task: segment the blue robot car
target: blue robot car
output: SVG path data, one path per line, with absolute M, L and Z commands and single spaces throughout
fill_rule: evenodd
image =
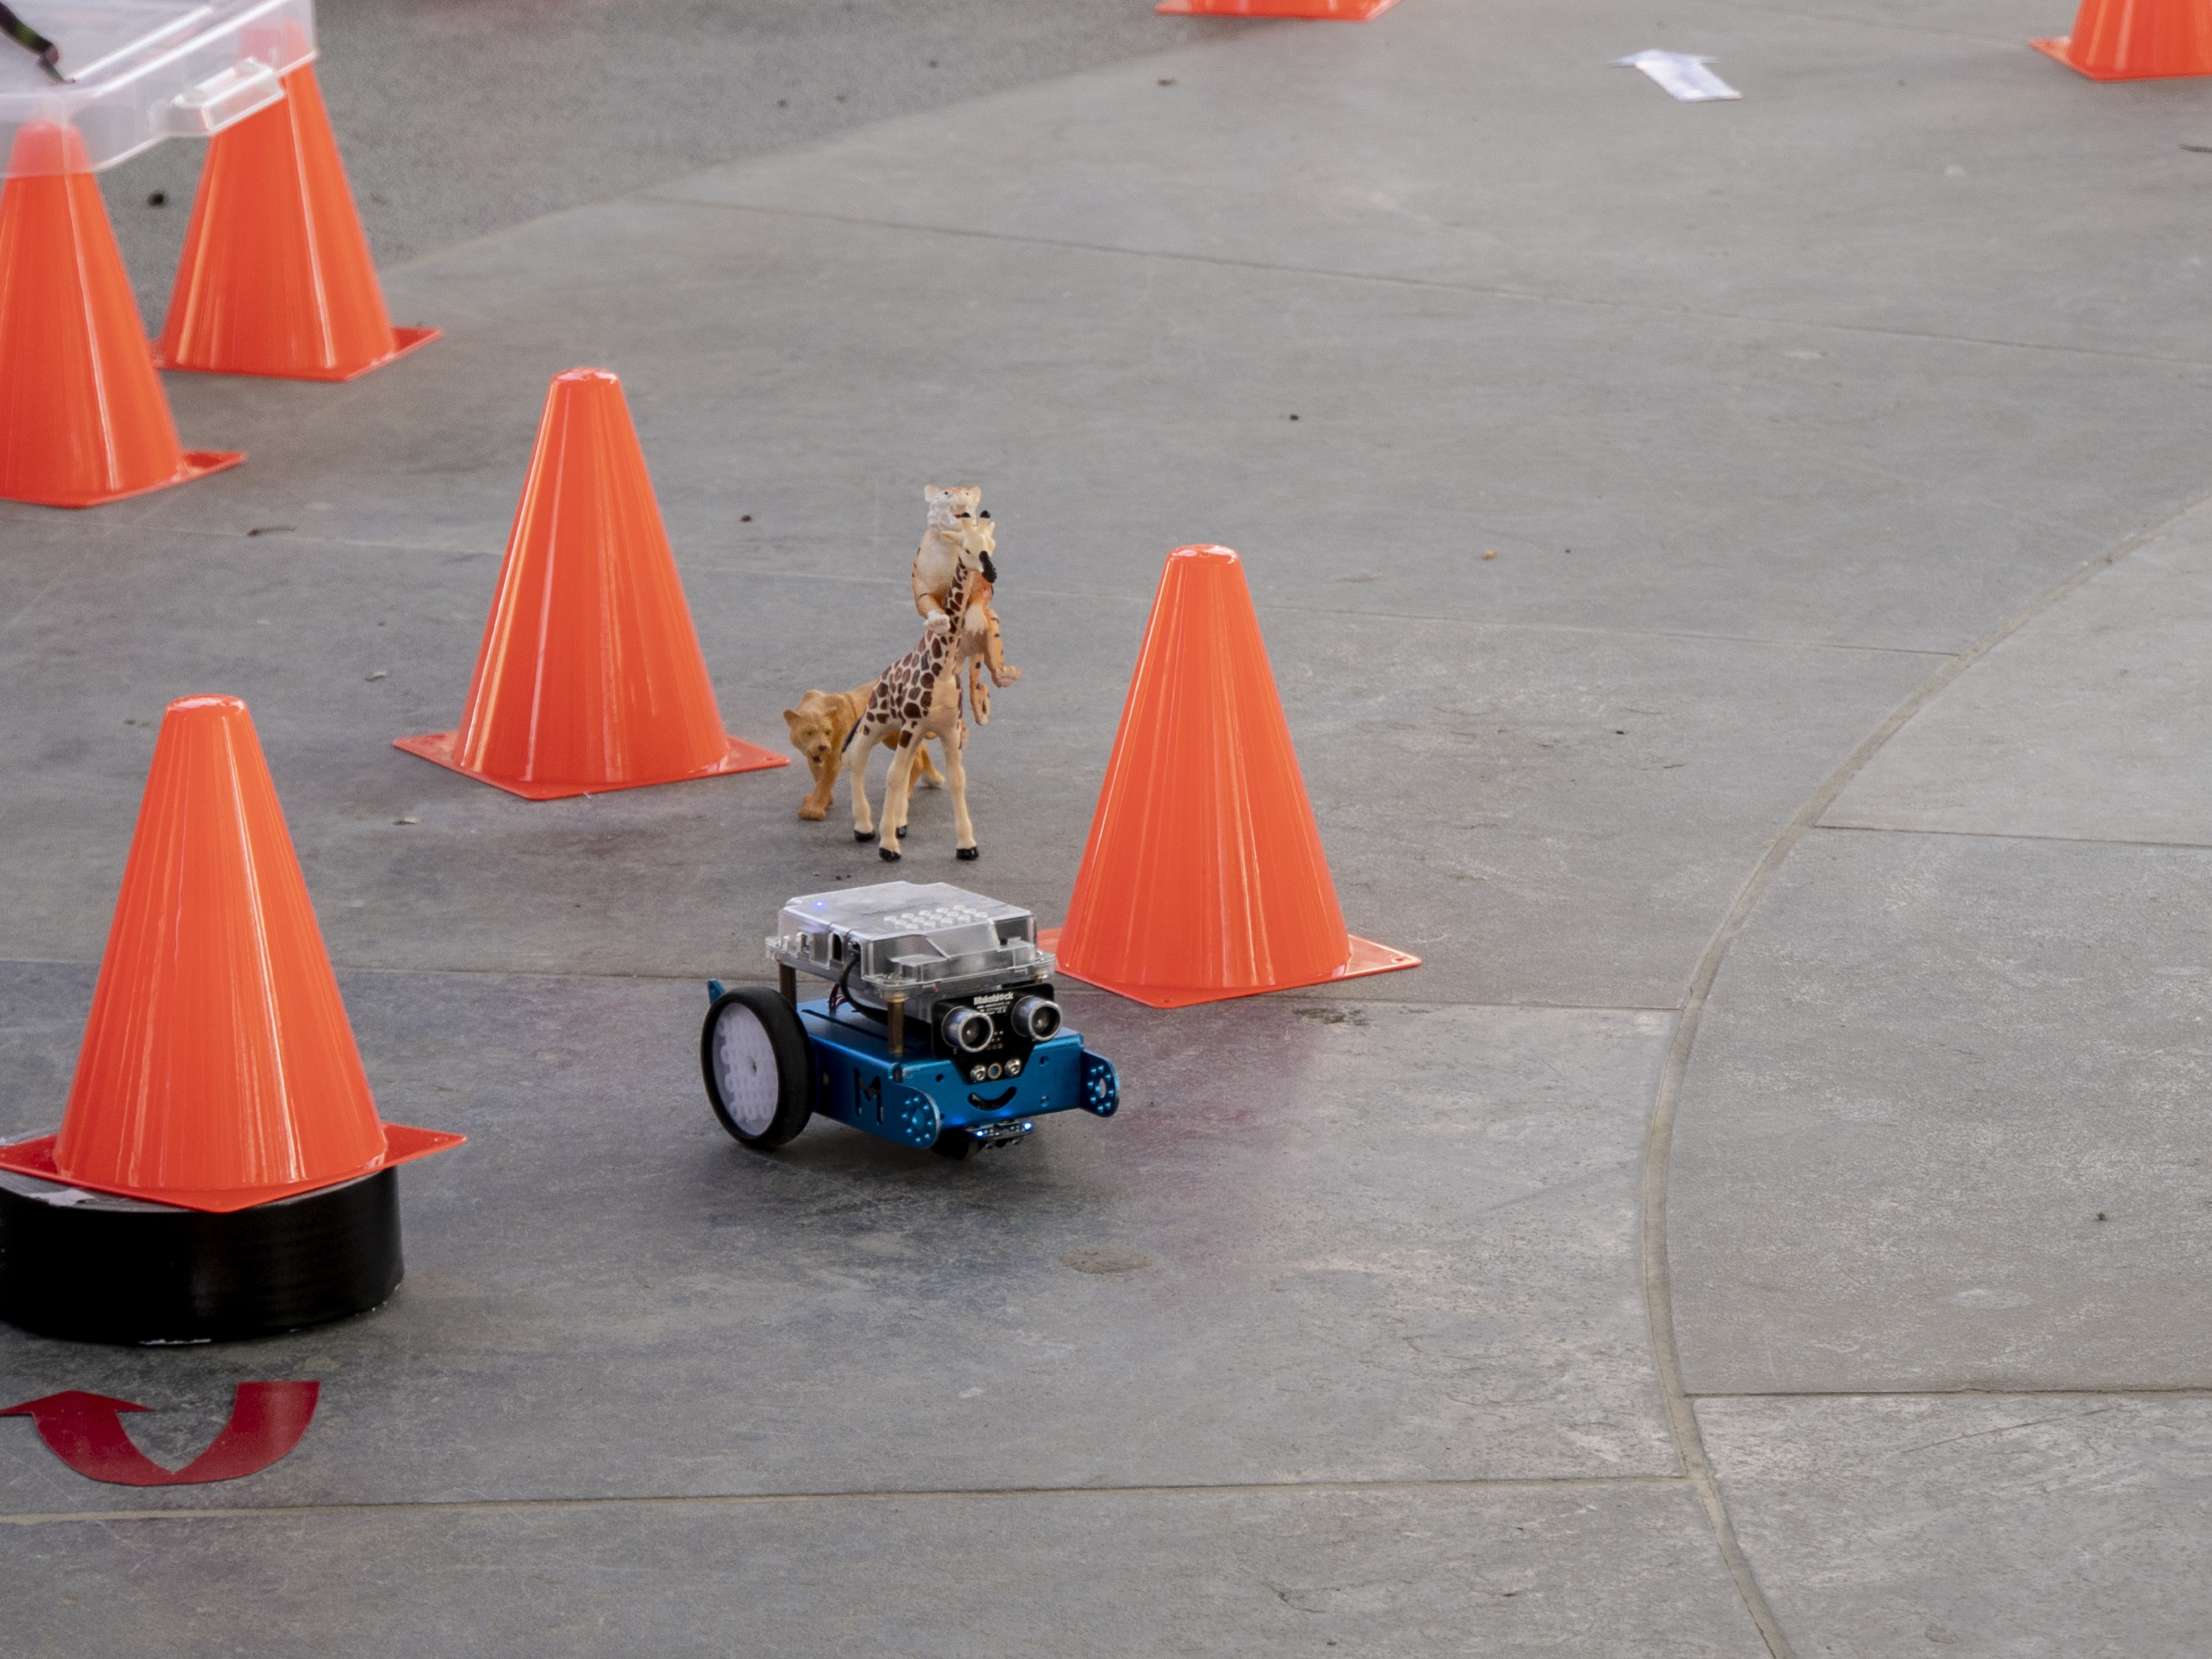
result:
M 1051 982 L 1056 960 L 1037 946 L 1032 913 L 946 884 L 895 882 L 794 897 L 783 907 L 766 954 L 778 966 L 779 988 L 711 982 L 700 1054 L 709 1105 L 726 1130 L 747 1147 L 767 1152 L 796 1137 L 816 1113 L 897 1143 L 955 1158 L 1018 1144 L 1034 1132 L 1036 1117 L 1077 1108 L 1109 1118 L 1119 1106 L 1115 1068 L 1065 1026 Z M 825 998 L 799 1001 L 796 979 L 799 972 L 831 981 Z

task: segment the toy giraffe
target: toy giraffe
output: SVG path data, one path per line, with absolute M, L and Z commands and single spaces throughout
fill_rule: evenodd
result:
M 899 860 L 915 762 L 926 737 L 937 736 L 944 748 L 945 781 L 955 812 L 957 857 L 973 860 L 980 855 L 966 803 L 963 753 L 967 728 L 961 710 L 959 637 L 972 584 L 994 577 L 987 534 L 977 535 L 971 526 L 962 538 L 957 568 L 941 613 L 930 616 L 916 648 L 883 671 L 861 717 L 846 739 L 853 779 L 854 827 L 857 842 L 877 838 L 867 799 L 865 768 L 872 747 L 881 742 L 894 747 L 882 811 L 878 854 L 885 861 Z

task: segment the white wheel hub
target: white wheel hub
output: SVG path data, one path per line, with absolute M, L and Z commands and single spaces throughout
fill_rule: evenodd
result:
M 726 1108 L 740 1129 L 749 1135 L 763 1134 L 774 1123 L 781 1095 L 781 1079 L 770 1037 L 757 1016 L 742 1003 L 731 1003 L 721 1011 L 716 1023 L 713 1049 L 717 1082 Z

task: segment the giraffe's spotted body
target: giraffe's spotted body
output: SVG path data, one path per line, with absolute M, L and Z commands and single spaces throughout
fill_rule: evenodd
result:
M 958 564 L 941 612 L 930 615 L 916 647 L 885 669 L 846 744 L 853 754 L 854 835 L 864 842 L 875 835 L 865 782 L 868 752 L 879 742 L 894 747 L 883 808 L 879 854 L 887 862 L 899 860 L 898 838 L 903 833 L 916 756 L 926 736 L 938 736 L 945 752 L 946 784 L 955 809 L 957 857 L 974 860 L 979 854 L 965 799 L 963 754 L 967 729 L 961 710 L 959 665 L 962 628 L 971 590 L 988 577 L 991 532 L 988 523 L 962 515 Z

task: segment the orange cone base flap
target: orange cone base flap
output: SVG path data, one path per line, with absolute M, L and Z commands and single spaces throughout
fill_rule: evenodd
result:
M 438 337 L 434 330 L 396 330 L 392 324 L 312 64 L 283 76 L 284 98 L 218 133 L 210 143 L 155 360 L 162 368 L 331 382 L 356 379 Z
M 1157 15 L 1185 15 L 1247 16 L 1259 18 L 1289 18 L 1366 21 L 1390 9 L 1397 0 L 1164 0 L 1154 8 Z
M 68 508 L 88 508 L 168 488 L 235 467 L 247 459 L 243 452 L 181 451 L 179 468 L 169 477 L 150 483 L 106 491 L 44 495 L 6 495 L 0 497 L 31 504 Z
M 729 754 L 705 769 L 676 777 L 585 783 L 528 781 L 498 777 L 460 764 L 453 757 L 454 732 L 443 732 L 395 738 L 394 746 L 456 772 L 526 799 L 541 800 L 569 798 L 786 766 L 789 758 L 736 738 L 727 738 Z
M 329 1178 L 278 1184 L 241 1193 L 236 1190 L 205 1191 L 143 1188 L 125 1184 L 87 1180 L 59 1170 L 52 1156 L 59 1137 L 51 1135 L 0 1147 L 0 1169 L 52 1182 L 208 1212 L 228 1213 L 330 1187 L 416 1160 L 465 1143 L 465 1136 L 385 1123 L 386 1152 L 362 1169 Z
M 1352 952 L 1346 963 L 1316 980 L 1234 989 L 1115 984 L 1095 979 L 1062 966 L 1060 976 L 1077 979 L 1155 1008 L 1176 1008 L 1323 984 L 1420 966 L 1420 958 L 1355 936 L 1347 935 Z M 1044 951 L 1058 953 L 1061 928 L 1039 929 L 1038 945 Z
M 243 368 L 218 368 L 169 362 L 157 344 L 154 355 L 156 368 L 181 372 L 224 374 L 333 383 L 341 383 L 358 379 L 442 337 L 441 329 L 393 325 L 392 331 L 395 343 L 394 348 L 381 356 L 357 367 L 325 371 L 302 369 L 283 371 Z
M 2181 78 L 2212 75 L 2212 61 L 2204 61 L 2194 66 L 2115 70 L 2087 66 L 2072 57 L 2072 37 L 2057 37 L 2033 40 L 2029 44 L 2034 49 L 2089 79 L 2106 82 L 2166 78 Z

